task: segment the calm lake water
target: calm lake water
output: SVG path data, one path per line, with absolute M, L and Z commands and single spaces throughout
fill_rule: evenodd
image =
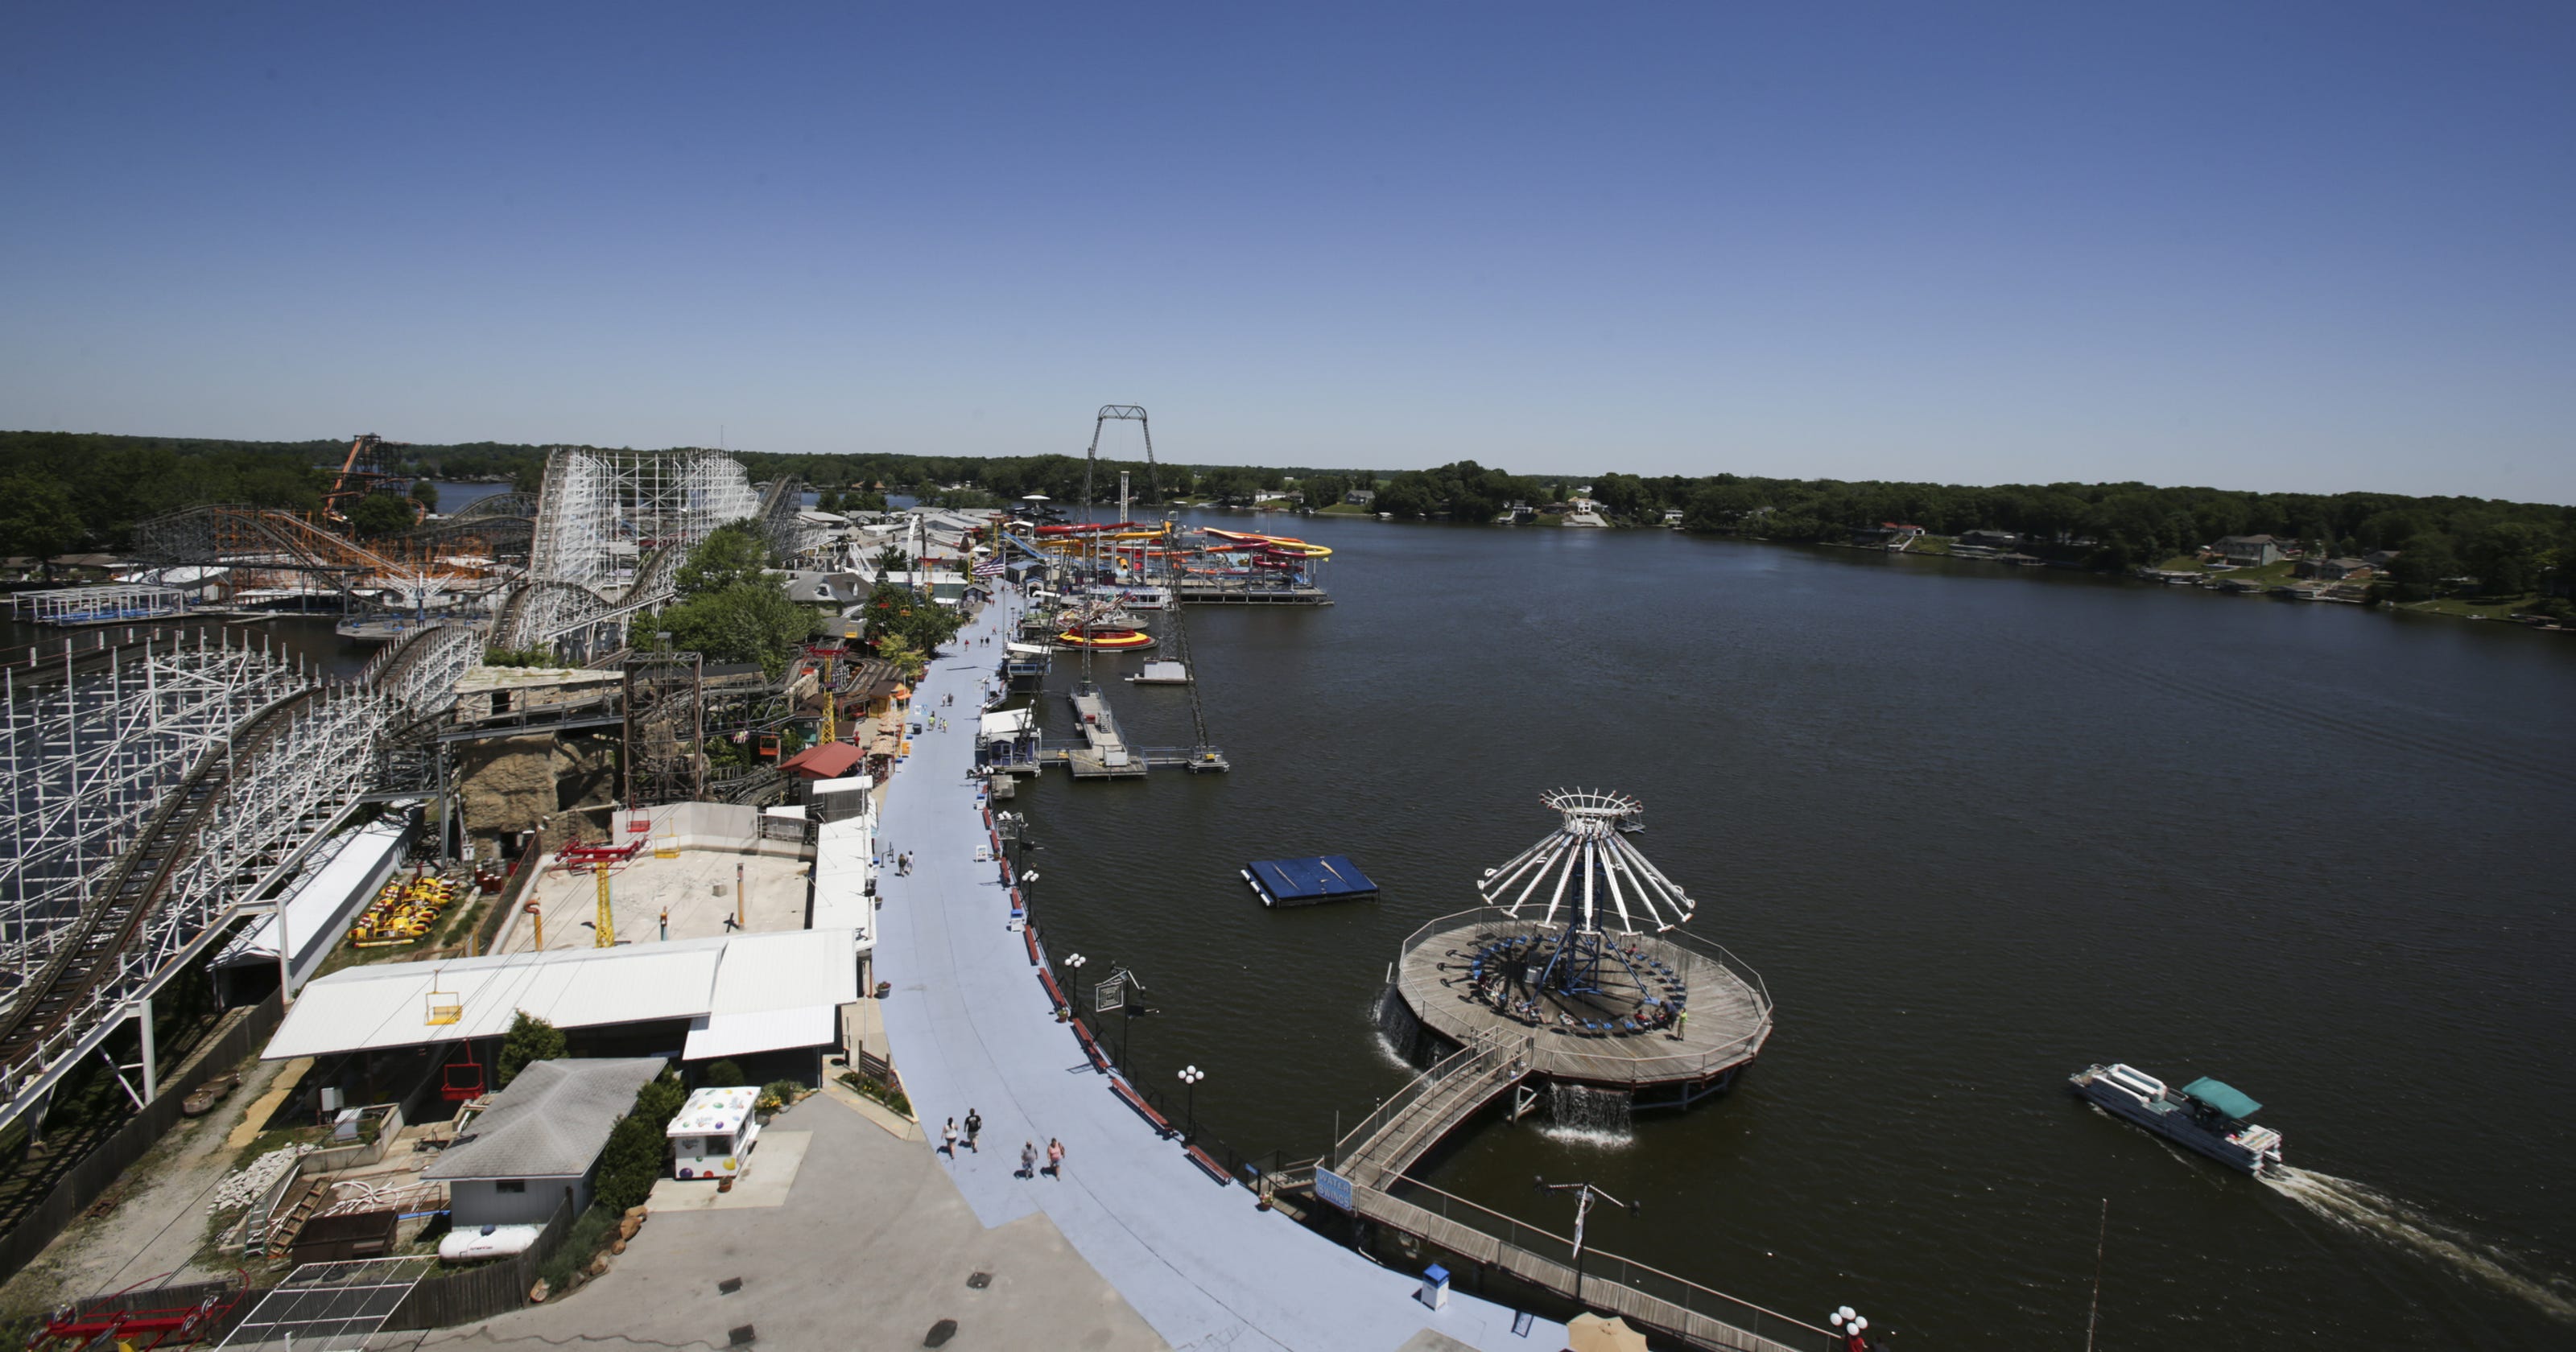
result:
M 1194 1061 L 1199 1118 L 1236 1148 L 1311 1156 L 1409 1074 L 1374 1032 L 1371 1005 L 1400 938 L 1427 919 L 1473 906 L 1472 880 L 1554 825 L 1536 796 L 1557 785 L 1616 787 L 1646 801 L 1645 852 L 1703 902 L 1693 926 L 1759 968 L 1778 1002 L 1778 1033 L 1731 1094 L 1606 1135 L 1491 1121 L 1431 1162 L 1429 1182 L 1564 1233 L 1570 1208 L 1529 1179 L 1590 1179 L 1644 1209 L 1595 1216 L 1593 1243 L 1811 1321 L 1848 1302 L 1911 1348 L 2081 1345 L 2106 1200 L 2098 1346 L 2567 1347 L 2575 1334 L 2569 884 L 2576 875 L 2576 641 L 2567 636 L 1945 561 L 1719 541 L 1662 532 L 1569 532 L 1262 518 L 1339 550 L 1326 579 L 1340 604 L 1315 611 L 1192 608 L 1187 616 L 1209 722 L 1235 773 L 1080 786 L 1052 775 L 1022 792 L 1043 877 L 1031 890 L 1052 951 L 1131 964 L 1163 1013 L 1133 1024 L 1134 1059 L 1153 1082 Z M 2178 1082 L 2213 1074 L 2261 1099 L 2300 1173 L 2274 1186 L 2180 1152 L 2073 1099 L 2067 1074 L 2115 1058 Z M 1349 853 L 1385 886 L 1382 901 L 1269 913 L 1235 875 L 1250 858 Z M 1188 743 L 1183 693 L 1114 684 L 1136 659 L 1102 659 L 1099 672 L 1136 740 Z M 1061 736 L 1078 660 L 1060 656 L 1045 716 Z

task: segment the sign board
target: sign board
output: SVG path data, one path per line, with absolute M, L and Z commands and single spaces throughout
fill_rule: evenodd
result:
M 1331 1204 L 1348 1213 L 1355 1210 L 1350 1179 L 1318 1166 L 1315 1176 L 1314 1192 L 1318 1200 Z
M 1105 1013 L 1124 1009 L 1127 981 L 1122 974 L 1096 984 L 1095 991 L 1095 1013 Z

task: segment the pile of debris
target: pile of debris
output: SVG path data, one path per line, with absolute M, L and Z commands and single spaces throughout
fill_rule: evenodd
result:
M 296 1160 L 315 1149 L 309 1145 L 296 1144 L 282 1147 L 254 1158 L 247 1166 L 223 1179 L 216 1187 L 208 1207 L 210 1213 L 248 1206 L 262 1197 L 273 1184 L 295 1167 Z

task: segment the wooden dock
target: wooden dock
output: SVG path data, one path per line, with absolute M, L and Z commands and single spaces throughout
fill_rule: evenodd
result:
M 1077 778 L 1111 778 L 1140 777 L 1148 772 L 1145 761 L 1131 752 L 1119 730 L 1104 693 L 1093 685 L 1077 686 L 1067 697 L 1076 712 L 1077 726 L 1084 742 L 1078 747 L 1067 744 L 1060 749 L 1061 760 Z M 1041 748 L 1041 762 L 1047 758 Z
M 1332 596 L 1321 588 L 1310 584 L 1282 585 L 1256 585 L 1230 580 L 1200 579 L 1172 583 L 1176 602 L 1193 604 L 1324 606 L 1333 604 Z
M 1614 991 L 1606 1010 L 1556 996 L 1542 997 L 1538 1023 L 1497 1008 L 1477 993 L 1474 953 L 1485 944 L 1530 933 L 1534 927 L 1488 910 L 1435 920 L 1409 937 L 1391 974 L 1398 994 L 1425 1027 L 1461 1047 L 1491 1035 L 1530 1035 L 1530 1075 L 1665 1096 L 1673 1103 L 1692 1101 L 1758 1055 L 1773 1025 L 1772 1003 L 1749 968 L 1740 970 L 1717 945 L 1684 939 L 1679 929 L 1660 935 L 1615 936 L 1615 942 L 1673 974 L 1652 990 L 1626 991 L 1628 1001 L 1647 995 L 1681 1000 L 1689 1015 L 1678 1029 L 1596 1033 L 1588 1029 L 1625 1002 Z
M 1664 1333 L 1697 1348 L 1736 1352 L 1838 1352 L 1842 1341 L 1829 1331 L 1611 1254 L 1587 1249 L 1581 1269 L 1550 1254 L 1571 1252 L 1571 1241 L 1409 1180 L 1405 1186 L 1440 1209 L 1395 1196 L 1384 1189 L 1354 1182 L 1351 1191 L 1354 1216 L 1412 1235 L 1481 1271 L 1494 1270 L 1576 1301 L 1585 1308 L 1616 1314 L 1632 1324 Z
M 1589 1251 L 1576 1267 L 1571 1241 L 1420 1183 L 1406 1173 L 1428 1150 L 1491 1101 L 1537 1074 L 1546 1044 L 1536 1030 L 1492 1027 L 1415 1078 L 1344 1137 L 1313 1180 L 1320 1198 L 1325 1175 L 1348 1189 L 1350 1211 L 1363 1219 L 1411 1234 L 1481 1271 L 1494 1270 L 1681 1339 L 1694 1347 L 1733 1352 L 1814 1352 L 1839 1346 L 1827 1331 L 1613 1254 Z M 1281 1180 L 1286 1187 L 1307 1183 L 1302 1173 Z

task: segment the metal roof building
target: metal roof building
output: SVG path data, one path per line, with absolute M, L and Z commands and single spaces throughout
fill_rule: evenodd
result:
M 475 958 L 362 966 L 337 971 L 304 986 L 262 1055 L 273 1060 L 499 1038 L 521 1010 L 566 1030 L 658 1021 L 686 1021 L 691 1058 L 830 1043 L 838 1006 L 857 999 L 857 933 L 837 927 L 622 945 L 612 948 L 510 953 Z M 726 1049 L 702 1052 L 702 1032 Z M 770 1039 L 810 1035 L 811 1041 L 779 1042 Z

